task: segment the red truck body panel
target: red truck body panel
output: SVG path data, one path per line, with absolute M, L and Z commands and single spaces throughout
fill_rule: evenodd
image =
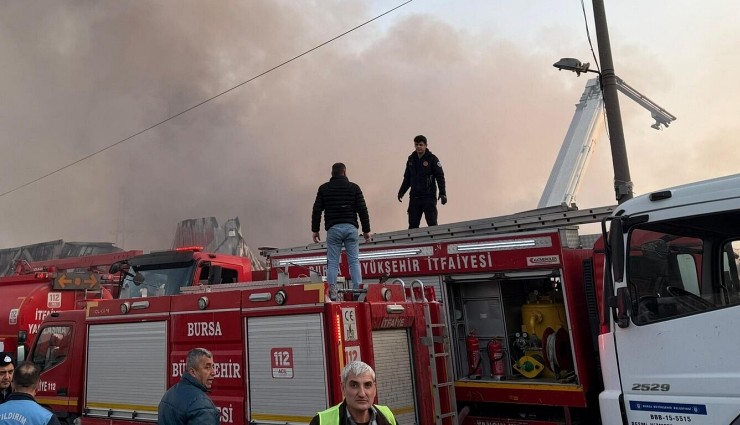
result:
M 592 247 L 581 248 L 575 228 L 553 228 L 483 236 L 444 234 L 437 239 L 421 237 L 417 243 L 411 237 L 401 242 L 376 242 L 360 245 L 360 260 L 363 283 L 372 283 L 386 275 L 407 285 L 417 280 L 436 287 L 437 297 L 445 300 L 444 321 L 450 325 L 453 356 L 457 356 L 454 387 L 458 411 L 467 406 L 473 409 L 466 423 L 524 424 L 571 423 L 571 410 L 586 418 L 597 408 L 596 397 L 602 385 L 597 366 L 598 355 L 594 342 L 597 320 L 589 315 L 601 298 L 593 299 L 592 291 L 600 292 L 603 256 L 595 260 Z M 270 257 L 269 266 L 293 278 L 305 275 L 307 269 L 326 274 L 326 249 L 315 246 L 277 250 Z M 480 346 L 485 367 L 483 378 L 468 378 L 465 336 L 476 327 L 484 327 Z M 485 345 L 495 337 L 504 344 L 508 370 L 503 379 L 491 379 Z M 535 335 L 530 327 L 529 308 L 539 317 L 538 303 L 563 305 L 564 317 L 543 310 L 544 319 L 556 337 L 544 342 L 546 336 L 538 327 Z M 514 364 L 533 356 L 545 365 L 546 372 L 527 377 L 513 369 Z M 546 358 L 545 344 L 558 349 L 555 359 L 563 361 L 561 366 Z M 344 252 L 340 262 L 340 276 L 352 278 Z M 537 340 L 536 347 L 518 348 L 516 341 L 531 342 L 533 335 Z M 518 419 L 521 411 L 539 411 L 526 420 Z M 515 337 L 528 332 L 531 339 Z M 561 371 L 571 373 L 565 377 L 556 376 Z M 548 422 L 544 417 L 559 417 Z M 541 299 L 548 294 L 547 303 Z
M 145 406 L 135 405 L 123 398 L 110 405 L 93 398 L 100 394 L 86 393 L 96 385 L 125 376 L 137 360 L 132 352 L 132 363 L 112 365 L 107 378 L 88 374 L 90 353 L 95 352 L 89 331 L 94 327 L 114 335 L 118 326 L 166 322 L 166 363 L 159 365 L 157 370 L 166 375 L 161 392 L 178 382 L 186 371 L 185 358 L 190 349 L 201 346 L 212 351 L 216 367 L 216 377 L 210 396 L 220 411 L 222 423 L 247 423 L 253 420 L 307 422 L 314 413 L 342 400 L 338 377 L 347 361 L 362 360 L 372 365 L 379 360 L 373 344 L 377 339 L 373 332 L 405 331 L 412 356 L 406 360 L 413 364 L 417 401 L 412 411 L 419 416 L 420 423 L 432 423 L 433 408 L 429 382 L 428 349 L 422 342 L 426 327 L 422 305 L 408 300 L 409 293 L 401 285 L 373 285 L 368 291 L 364 302 L 353 301 L 326 303 L 324 283 L 283 285 L 253 288 L 248 283 L 220 291 L 216 286 L 172 296 L 91 301 L 86 311 L 57 313 L 47 318 L 42 331 L 48 333 L 60 332 L 63 326 L 72 325 L 71 340 L 75 346 L 59 364 L 42 371 L 43 386 L 37 395 L 39 401 L 66 418 L 81 416 L 83 424 L 136 424 L 146 420 L 136 420 L 136 412 L 155 416 L 158 399 Z M 315 371 L 315 365 L 325 365 L 321 373 L 327 385 L 322 389 L 326 401 L 301 415 L 272 411 L 253 398 L 274 390 L 270 383 L 284 385 Z M 286 340 L 278 333 L 265 333 L 260 324 L 266 321 L 280 322 L 284 318 L 305 318 L 305 323 L 320 325 L 323 348 L 316 350 L 316 346 L 306 351 L 303 340 Z M 45 349 L 40 337 L 32 352 L 39 358 Z M 273 380 L 254 375 L 258 370 L 269 371 L 272 366 Z M 100 416 L 109 408 L 116 410 L 109 419 Z M 428 305 L 439 314 L 439 304 L 433 301 Z M 284 305 L 278 304 L 278 292 L 283 293 Z M 66 396 L 57 394 L 64 385 Z M 280 364 L 278 354 L 286 356 Z M 126 389 L 118 387 L 123 395 Z

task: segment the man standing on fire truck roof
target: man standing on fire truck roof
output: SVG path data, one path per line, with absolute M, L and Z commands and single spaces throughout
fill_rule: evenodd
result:
M 364 362 L 357 361 L 347 364 L 341 374 L 341 388 L 344 399 L 342 403 L 320 412 L 312 420 L 309 425 L 396 425 L 397 423 L 393 414 L 387 406 L 373 405 L 377 390 L 374 370 Z
M 312 211 L 312 229 L 314 242 L 320 242 L 319 234 L 321 215 L 323 210 L 327 235 L 327 279 L 332 301 L 337 299 L 337 277 L 341 248 L 345 247 L 354 289 L 358 288 L 362 281 L 361 271 L 359 259 L 359 244 L 357 215 L 359 216 L 365 241 L 370 242 L 370 224 L 368 211 L 362 191 L 358 185 L 349 181 L 346 175 L 346 166 L 342 163 L 335 163 L 332 167 L 331 178 L 329 182 L 323 184 L 319 187 Z
M 437 184 L 439 188 L 439 198 L 443 206 L 447 203 L 446 186 L 444 174 L 440 160 L 427 149 L 427 137 L 418 134 L 414 139 L 415 150 L 408 158 L 401 187 L 398 192 L 398 199 L 400 203 L 406 191 L 410 188 L 410 200 L 408 210 L 409 229 L 418 228 L 423 214 L 428 226 L 437 226 Z
M 194 348 L 188 352 L 186 362 L 187 372 L 183 374 L 180 382 L 171 387 L 164 395 L 158 407 L 158 425 L 216 425 L 220 423 L 220 417 L 219 412 L 212 401 L 205 393 L 210 390 L 215 374 L 213 356 L 211 352 L 203 348 Z
M 11 384 L 15 367 L 13 359 L 8 353 L 0 352 L 0 405 L 4 402 L 12 392 L 12 388 Z
M 13 374 L 13 385 L 14 391 L 0 407 L 0 425 L 60 425 L 58 418 L 48 410 L 36 402 L 34 398 L 40 379 L 40 369 L 34 364 L 30 362 L 25 362 L 20 364 Z

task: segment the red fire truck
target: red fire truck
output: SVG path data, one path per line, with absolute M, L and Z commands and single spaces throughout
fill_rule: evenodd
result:
M 224 421 L 261 424 L 305 424 L 314 411 L 338 401 L 336 374 L 346 360 L 360 357 L 378 369 L 379 402 L 391 405 L 405 423 L 434 424 L 459 422 L 466 425 L 639 424 L 737 424 L 740 420 L 739 374 L 733 356 L 737 350 L 740 297 L 740 174 L 651 193 L 613 207 L 584 210 L 557 207 L 465 223 L 374 235 L 375 241 L 360 247 L 364 284 L 391 274 L 390 284 L 366 284 L 366 300 L 323 303 L 323 284 L 263 288 L 255 281 L 241 291 L 217 292 L 218 286 L 205 285 L 176 296 L 99 301 L 85 312 L 56 312 L 47 317 L 32 353 L 35 361 L 45 367 L 39 400 L 74 419 L 92 423 L 137 423 L 153 419 L 156 398 L 178 378 L 186 349 L 195 344 L 213 348 L 219 364 L 219 388 L 214 393 Z M 270 271 L 285 282 L 312 269 L 323 274 L 326 247 L 320 245 L 268 250 Z M 602 232 L 611 220 L 608 243 L 579 235 L 575 225 L 602 221 Z M 297 381 L 309 370 L 316 372 L 322 389 Z M 441 303 L 423 303 L 421 288 L 433 288 Z M 304 400 L 311 395 L 321 398 L 309 408 Z M 61 352 L 67 360 L 45 366 Z M 343 258 L 341 272 L 347 280 L 347 264 Z M 428 333 L 418 330 L 421 316 Z
M 445 324 L 449 332 L 449 347 L 455 402 L 460 412 L 469 412 L 464 423 L 479 425 L 499 424 L 534 425 L 599 423 L 597 397 L 603 382 L 597 368 L 598 354 L 596 343 L 599 331 L 598 298 L 594 269 L 603 266 L 603 255 L 592 249 L 597 236 L 580 237 L 576 225 L 597 222 L 613 213 L 613 207 L 580 210 L 564 207 L 551 207 L 503 217 L 374 235 L 373 242 L 361 244 L 360 257 L 363 279 L 367 282 L 388 273 L 394 281 L 407 284 L 416 280 L 434 289 L 443 306 Z M 307 267 L 325 275 L 326 254 L 324 245 L 315 244 L 304 247 L 272 250 L 269 254 L 270 266 L 292 277 L 304 274 Z M 350 282 L 348 265 L 343 255 L 339 272 Z
M 112 264 L 143 253 L 136 250 L 29 263 L 24 261 L 16 261 L 15 275 L 0 277 L 0 351 L 17 352 L 19 358 L 23 358 L 27 348 L 31 345 L 42 321 L 51 312 L 84 308 L 85 300 L 95 298 L 111 298 L 118 285 L 108 274 L 107 268 Z
M 336 378 L 346 359 L 361 358 L 378 369 L 379 403 L 391 405 L 405 423 L 430 424 L 457 423 L 467 411 L 466 424 L 551 424 L 596 423 L 599 411 L 596 401 L 601 386 L 595 342 L 598 332 L 597 296 L 594 280 L 594 260 L 603 265 L 603 258 L 594 255 L 593 240 L 579 236 L 576 225 L 600 221 L 612 213 L 612 207 L 584 210 L 555 207 L 507 216 L 445 226 L 374 235 L 374 241 L 360 247 L 364 282 L 391 277 L 390 284 L 368 284 L 365 302 L 325 303 L 314 293 L 311 303 L 284 290 L 298 291 L 291 285 L 263 288 L 264 282 L 253 281 L 238 293 L 217 291 L 224 266 L 196 250 L 149 254 L 128 260 L 120 301 L 99 301 L 85 313 L 62 313 L 48 319 L 31 357 L 44 368 L 40 399 L 68 421 L 78 418 L 87 423 L 152 420 L 161 394 L 180 377 L 181 369 L 168 371 L 169 379 L 143 385 L 154 389 L 149 394 L 135 376 L 156 377 L 166 368 L 180 367 L 188 348 L 201 344 L 241 372 L 220 382 L 214 396 L 224 422 L 283 423 L 307 423 L 313 413 L 340 400 Z M 256 371 L 283 347 L 291 363 L 299 364 L 298 351 L 307 350 L 322 357 L 309 360 L 321 373 L 320 387 L 308 387 L 311 396 L 327 395 L 304 405 L 294 385 L 283 386 L 280 376 L 261 377 Z M 284 283 L 325 273 L 325 245 L 317 244 L 291 249 L 263 249 L 269 258 L 268 275 Z M 421 303 L 400 304 L 401 297 L 387 301 L 379 291 L 391 289 L 412 298 L 412 286 L 435 292 L 427 297 L 443 301 L 424 316 Z M 294 328 L 299 327 L 300 341 L 309 330 L 302 328 L 308 317 L 317 322 L 320 346 L 290 345 Z M 248 352 L 259 345 L 249 332 L 250 326 L 266 320 L 264 336 L 278 340 L 262 351 Z M 342 308 L 349 303 L 355 310 L 357 343 L 348 343 Z M 432 346 L 424 345 L 422 322 L 437 324 Z M 392 335 L 388 328 L 398 328 L 396 344 L 387 344 L 375 335 Z M 122 375 L 119 379 L 103 359 L 115 358 Z M 392 314 L 394 304 L 403 306 L 409 319 Z M 179 273 L 165 284 L 158 278 L 168 270 Z M 345 258 L 339 268 L 346 281 L 351 281 Z M 398 382 L 412 382 L 416 385 L 397 389 Z M 399 366 L 391 370 L 386 357 Z M 287 294 L 288 303 L 276 305 Z M 130 373 L 141 366 L 142 374 Z
M 444 384 L 446 373 L 442 342 L 441 311 L 432 290 L 417 282 L 412 288 L 396 284 L 375 284 L 356 294 L 345 293 L 346 301 L 325 303 L 325 283 L 298 283 L 294 280 L 286 283 L 266 282 L 243 284 L 205 285 L 183 289 L 180 295 L 96 301 L 90 302 L 86 311 L 55 312 L 46 318 L 29 358 L 42 367 L 42 379 L 36 400 L 52 409 L 66 423 L 101 424 L 135 424 L 156 422 L 158 404 L 164 392 L 185 374 L 185 357 L 189 349 L 200 346 L 213 351 L 217 373 L 211 397 L 221 412 L 221 423 L 258 424 L 307 424 L 316 412 L 342 401 L 338 377 L 343 366 L 351 360 L 362 360 L 374 366 L 378 383 L 378 402 L 390 406 L 400 423 L 453 423 L 449 387 Z

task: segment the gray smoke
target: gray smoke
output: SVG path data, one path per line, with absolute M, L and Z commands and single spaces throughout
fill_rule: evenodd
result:
M 426 134 L 430 149 L 441 158 L 448 180 L 449 204 L 440 208 L 440 223 L 474 219 L 535 208 L 586 80 L 555 71 L 550 65 L 570 49 L 588 53 L 582 35 L 549 30 L 542 33 L 542 43 L 530 52 L 503 38 L 479 36 L 420 13 L 412 13 L 397 22 L 367 26 L 188 113 L 90 159 L 0 199 L 0 248 L 56 239 L 117 242 L 126 249 L 165 249 L 170 245 L 177 221 L 197 217 L 240 218 L 244 235 L 252 248 L 262 245 L 285 247 L 310 243 L 310 210 L 318 186 L 329 178 L 331 163 L 346 162 L 350 179 L 361 185 L 369 204 L 373 232 L 398 230 L 406 226 L 405 207 L 395 197 L 415 134 Z M 110 1 L 4 2 L 0 16 L 0 54 L 3 62 L 0 115 L 0 193 L 92 153 L 258 74 L 372 17 L 361 1 L 281 2 L 263 0 L 204 2 L 124 2 Z M 692 176 L 689 170 L 677 180 L 664 177 L 677 168 L 666 160 L 705 159 L 701 153 L 666 154 L 666 140 L 673 128 L 655 137 L 647 113 L 623 99 L 623 120 L 640 123 L 626 129 L 634 167 L 633 181 L 678 183 Z M 620 76 L 682 118 L 682 111 L 663 101 L 673 86 L 660 59 L 617 45 L 615 52 L 625 62 L 642 64 L 620 68 Z M 613 203 L 611 160 L 607 144 L 599 145 L 577 204 L 597 207 Z M 720 146 L 730 132 L 703 136 L 701 143 Z M 673 135 L 675 146 L 700 143 Z M 638 192 L 658 188 L 645 183 L 635 185 Z

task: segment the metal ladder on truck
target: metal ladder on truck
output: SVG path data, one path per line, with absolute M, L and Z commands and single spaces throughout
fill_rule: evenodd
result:
M 432 240 L 443 240 L 468 236 L 482 236 L 560 228 L 573 227 L 583 224 L 598 223 L 605 217 L 609 216 L 616 210 L 616 206 L 608 206 L 580 209 L 574 206 L 559 205 L 521 212 L 509 215 L 439 225 L 435 226 L 373 234 L 371 241 L 362 244 L 363 249 L 367 248 L 387 246 L 391 244 L 397 244 L 425 242 Z M 269 256 L 299 253 L 314 253 L 326 252 L 326 244 L 322 242 L 297 247 L 277 249 L 273 248 L 261 252 L 263 256 Z M 359 259 L 363 259 L 362 252 Z
M 425 295 L 423 282 L 417 279 L 411 282 L 411 302 L 421 302 L 423 306 L 426 329 L 426 336 L 422 338 L 422 343 L 428 347 L 434 403 L 435 425 L 443 425 L 446 418 L 450 418 L 451 422 L 457 425 L 457 405 L 455 395 L 453 375 L 454 368 L 452 362 L 451 353 L 450 334 L 446 323 L 433 323 L 429 303 Z M 437 367 L 437 361 L 441 357 L 444 361 L 444 370 L 445 381 L 440 382 L 440 372 Z M 446 391 L 450 411 L 443 411 L 441 391 Z M 416 285 L 420 289 L 421 299 L 417 300 L 413 290 Z M 442 344 L 442 351 L 436 351 L 435 345 Z M 439 335 L 434 335 L 434 329 L 439 329 Z M 444 315 L 440 314 L 440 320 Z

